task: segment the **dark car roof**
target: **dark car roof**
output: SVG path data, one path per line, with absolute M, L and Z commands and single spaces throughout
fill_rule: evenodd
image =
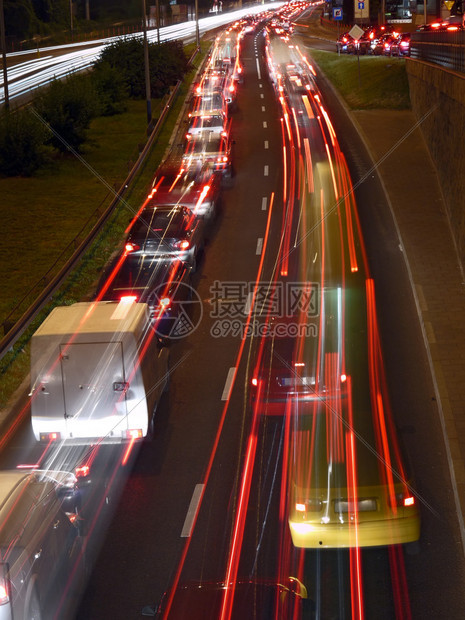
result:
M 186 219 L 191 217 L 190 211 L 185 206 L 175 205 L 157 205 L 153 206 L 145 207 L 134 221 L 129 232 L 128 239 L 164 239 L 176 237 L 185 230 Z
M 143 257 L 128 255 L 123 262 L 106 290 L 105 286 L 108 278 L 119 261 L 119 257 L 111 263 L 109 268 L 102 277 L 98 290 L 105 289 L 101 299 L 110 301 L 118 301 L 124 296 L 135 295 L 138 302 L 145 302 L 150 294 L 159 288 L 162 293 L 164 283 L 181 280 L 185 276 L 187 268 L 181 261 L 154 260 L 148 256 Z

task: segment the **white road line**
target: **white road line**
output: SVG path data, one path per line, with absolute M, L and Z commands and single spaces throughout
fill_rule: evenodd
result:
M 259 84 L 259 88 L 263 88 L 263 85 L 261 84 Z
M 269 167 L 270 166 L 266 165 L 264 167 L 264 176 L 268 176 L 269 174 Z
M 197 484 L 194 489 L 194 490 L 181 533 L 181 537 L 190 537 L 195 518 L 198 510 L 201 496 L 204 488 L 204 484 Z
M 264 149 L 268 149 L 269 147 L 269 143 L 266 139 L 264 142 Z
M 267 208 L 267 197 L 263 197 L 262 199 L 262 203 L 261 210 L 265 211 Z
M 263 121 L 263 128 L 267 128 L 267 122 L 265 121 Z
M 262 108 L 262 112 L 265 112 L 266 111 L 266 107 L 264 106 L 262 106 L 261 110 Z
M 250 292 L 247 297 L 247 300 L 244 309 L 244 314 L 247 315 L 249 314 L 252 304 L 254 292 Z
M 262 250 L 263 246 L 263 238 L 258 238 L 257 243 L 256 251 L 256 255 L 261 255 Z
M 221 400 L 224 401 L 228 400 L 230 395 L 233 380 L 236 369 L 235 367 L 231 367 L 228 372 L 228 373 L 223 391 L 222 395 Z
M 260 93 L 260 97 L 263 99 L 264 98 L 264 94 L 262 93 Z
M 256 59 L 257 71 L 258 75 L 258 79 L 261 79 L 261 75 L 260 70 L 259 61 L 257 57 Z

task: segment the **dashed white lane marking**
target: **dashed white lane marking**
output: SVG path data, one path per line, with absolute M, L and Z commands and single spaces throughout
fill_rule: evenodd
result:
M 266 139 L 264 142 L 264 149 L 268 149 L 269 147 L 269 143 Z
M 228 400 L 230 395 L 233 380 L 236 369 L 235 367 L 231 367 L 228 372 L 228 373 L 223 391 L 222 395 L 221 400 L 224 401 Z
M 262 203 L 261 210 L 265 211 L 267 208 L 267 197 L 263 197 L 262 199 Z
M 261 255 L 262 250 L 263 246 L 263 238 L 258 238 L 257 243 L 256 251 L 256 255 Z
M 264 176 L 268 176 L 269 174 L 269 167 L 270 166 L 266 165 L 264 167 Z
M 190 502 L 188 510 L 181 533 L 181 537 L 190 537 L 195 518 L 198 510 L 201 496 L 204 488 L 204 484 L 197 484 L 194 489 L 193 495 Z

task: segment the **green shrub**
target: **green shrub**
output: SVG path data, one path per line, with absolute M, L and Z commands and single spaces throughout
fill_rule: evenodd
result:
M 92 79 L 98 96 L 100 108 L 100 112 L 102 116 L 109 116 L 124 112 L 127 108 L 126 100 L 129 98 L 129 89 L 119 70 L 105 62 L 102 62 L 96 67 L 92 75 Z
M 97 71 L 101 64 L 107 64 L 118 71 L 124 80 L 128 88 L 130 97 L 136 99 L 143 99 L 146 93 L 145 78 L 144 47 L 143 39 L 138 38 L 123 38 L 105 47 L 94 66 Z M 176 81 L 182 78 L 187 68 L 188 61 L 182 43 L 175 41 L 171 41 L 158 44 L 149 44 L 149 59 L 151 90 L 152 98 L 162 97 Z
M 71 147 L 78 151 L 87 138 L 87 133 L 91 120 L 100 113 L 97 93 L 93 83 L 87 75 L 73 75 L 63 80 L 55 80 L 50 85 L 38 98 L 35 107 L 37 113 L 51 126 L 48 141 L 52 146 L 62 152 L 66 152 Z
M 30 176 L 44 163 L 45 157 L 44 143 L 46 132 L 45 127 L 26 109 L 22 109 L 3 113 L 0 119 L 0 172 L 7 176 Z

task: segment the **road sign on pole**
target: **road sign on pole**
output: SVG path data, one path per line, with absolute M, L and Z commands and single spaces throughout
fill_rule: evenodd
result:
M 333 7 L 333 20 L 342 20 L 343 18 L 343 11 L 342 7 Z

